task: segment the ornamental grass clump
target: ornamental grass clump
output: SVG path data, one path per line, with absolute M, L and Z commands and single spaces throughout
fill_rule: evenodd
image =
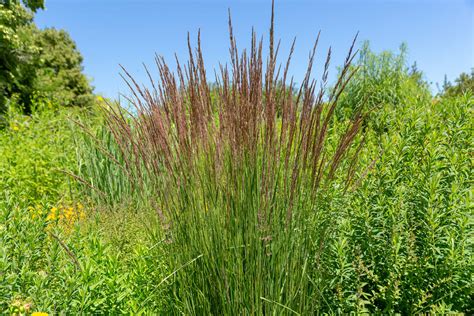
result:
M 159 78 L 155 81 L 148 70 L 151 88 L 143 87 L 124 69 L 124 77 L 132 92 L 129 102 L 135 107 L 129 114 L 123 109 L 110 106 L 107 117 L 108 128 L 120 150 L 120 162 L 123 173 L 144 201 L 154 208 L 160 218 L 174 272 L 158 284 L 168 284 L 177 303 L 174 307 L 184 313 L 209 314 L 254 314 L 308 312 L 317 308 L 324 300 L 321 287 L 320 260 L 331 225 L 331 215 L 326 211 L 331 195 L 341 187 L 351 185 L 357 166 L 357 156 L 363 143 L 358 136 L 364 116 L 360 113 L 336 128 L 333 123 L 333 116 L 340 96 L 356 69 L 350 66 L 355 54 L 353 41 L 336 83 L 330 92 L 326 87 L 332 50 L 327 53 L 321 79 L 315 81 L 312 74 L 319 34 L 310 53 L 306 74 L 299 88 L 295 88 L 294 80 L 288 74 L 294 43 L 283 66 L 277 62 L 280 45 L 274 39 L 274 15 L 272 10 L 268 55 L 263 57 L 263 43 L 253 31 L 250 50 L 238 50 L 229 16 L 230 65 L 221 65 L 215 76 L 215 84 L 209 84 L 198 33 L 197 48 L 193 50 L 188 36 L 189 60 L 184 64 L 177 60 L 177 69 L 174 73 L 162 57 L 156 56 Z

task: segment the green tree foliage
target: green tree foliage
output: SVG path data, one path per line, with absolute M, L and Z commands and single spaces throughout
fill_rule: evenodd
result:
M 29 62 L 30 56 L 34 55 L 35 48 L 25 35 L 24 29 L 32 23 L 32 14 L 24 7 L 19 3 L 7 1 L 0 1 L 0 92 L 0 113 L 5 112 L 6 108 L 7 98 L 13 94 L 18 86 L 18 78 L 21 77 L 18 65 Z
M 453 84 L 445 79 L 443 87 L 443 94 L 447 96 L 455 96 L 464 94 L 469 92 L 474 93 L 474 68 L 472 68 L 470 74 L 462 72 L 456 80 L 455 78 L 455 83 Z
M 85 106 L 90 104 L 93 100 L 92 89 L 86 77 L 83 73 L 83 69 L 82 64 L 83 58 L 69 34 L 63 30 L 57 30 L 53 28 L 40 31 L 36 31 L 34 38 L 36 44 L 40 49 L 36 63 L 36 74 L 33 84 L 34 91 L 36 91 L 42 96 L 52 99 L 59 104 L 63 106 Z
M 6 111 L 9 100 L 16 97 L 26 113 L 31 113 L 32 99 L 39 97 L 53 98 L 59 104 L 68 106 L 72 105 L 83 106 L 91 102 L 92 89 L 82 71 L 82 57 L 78 51 L 75 44 L 66 32 L 53 29 L 40 30 L 33 24 L 33 13 L 37 10 L 43 8 L 43 1 L 38 0 L 12 1 L 0 0 L 0 115 Z
M 33 12 L 35 12 L 39 9 L 44 9 L 44 0 L 21 0 L 23 1 L 15 0 L 0 0 L 0 5 L 2 5 L 8 8 L 9 8 L 16 5 L 16 6 L 22 3 L 27 8 Z

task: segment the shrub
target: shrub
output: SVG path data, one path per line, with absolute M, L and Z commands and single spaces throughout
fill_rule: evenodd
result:
M 328 279 L 332 280 L 325 289 L 327 303 L 326 310 L 365 311 L 372 313 L 400 313 L 404 314 L 462 312 L 472 313 L 472 277 L 474 270 L 472 259 L 472 196 L 470 192 L 472 179 L 472 160 L 469 155 L 473 140 L 469 135 L 473 127 L 471 118 L 474 99 L 471 95 L 454 98 L 444 98 L 437 102 L 420 102 L 394 108 L 386 113 L 390 120 L 391 129 L 382 136 L 369 130 L 366 135 L 366 147 L 360 158 L 365 164 L 378 157 L 372 164 L 373 168 L 358 188 L 333 210 L 333 216 L 339 217 L 337 227 L 329 240 L 325 261 Z
M 67 120 L 68 115 L 74 116 L 74 113 L 67 113 L 58 109 L 55 105 L 47 101 L 38 101 L 35 106 L 39 109 L 30 116 L 25 116 L 15 109 L 15 106 L 11 106 L 7 116 L 7 128 L 0 134 L 0 191 L 15 197 L 15 201 L 22 202 L 28 202 L 33 206 L 40 201 L 46 201 L 55 202 L 60 200 L 63 194 L 69 191 L 68 177 L 61 170 L 74 170 L 76 165 L 74 157 L 74 147 L 71 135 L 75 132 L 70 128 L 70 124 Z
M 360 52 L 359 59 L 354 66 L 358 70 L 353 79 L 348 85 L 341 97 L 340 105 L 337 113 L 338 117 L 350 117 L 363 109 L 370 112 L 371 116 L 367 123 L 380 133 L 385 133 L 391 128 L 387 114 L 391 112 L 391 108 L 401 108 L 410 104 L 419 103 L 420 100 L 428 102 L 431 97 L 427 83 L 423 81 L 423 74 L 416 67 L 416 63 L 410 71 L 406 61 L 406 54 L 407 50 L 406 45 L 401 45 L 398 54 L 388 51 L 384 51 L 379 54 L 374 53 L 370 49 L 369 42 L 365 42 L 362 47 Z

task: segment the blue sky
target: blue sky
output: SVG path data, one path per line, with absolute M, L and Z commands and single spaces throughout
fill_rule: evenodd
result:
M 227 9 L 231 9 L 233 22 L 238 44 L 241 49 L 249 46 L 251 26 L 267 40 L 270 11 L 270 0 L 167 0 L 46 0 L 46 10 L 37 13 L 35 20 L 39 27 L 52 27 L 65 29 L 70 33 L 84 57 L 85 72 L 92 80 L 97 92 L 115 98 L 119 92 L 127 94 L 127 90 L 119 75 L 119 64 L 123 65 L 141 81 L 146 81 L 141 64 L 153 65 L 153 57 L 156 52 L 172 62 L 175 51 L 183 61 L 187 51 L 186 37 L 188 30 L 193 37 L 200 28 L 205 60 L 209 72 L 217 67 L 219 62 L 228 62 Z M 334 0 L 330 1 L 276 0 L 276 36 L 282 40 L 282 53 L 287 53 L 293 37 L 297 39 L 291 74 L 300 82 L 306 66 L 308 53 L 318 31 L 322 31 L 319 49 L 319 65 L 323 64 L 324 54 L 330 45 L 333 50 L 333 76 L 336 67 L 342 63 L 354 35 L 359 31 L 359 45 L 364 40 L 369 40 L 374 51 L 397 50 L 402 42 L 407 43 L 409 63 L 416 61 L 419 69 L 423 70 L 428 81 L 442 83 L 445 73 L 450 81 L 462 72 L 474 67 L 474 0 Z

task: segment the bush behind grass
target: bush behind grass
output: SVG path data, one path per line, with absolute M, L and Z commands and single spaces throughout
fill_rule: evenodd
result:
M 8 126 L 2 133 L 0 141 L 0 191 L 15 197 L 15 201 L 21 201 L 29 206 L 41 201 L 57 202 L 62 198 L 62 194 L 69 191 L 69 184 L 65 175 L 61 173 L 62 168 L 75 170 L 74 147 L 71 141 L 73 132 L 70 128 L 64 111 L 59 115 L 53 104 L 45 101 L 38 101 L 37 106 L 38 110 L 31 116 L 24 116 L 12 106 L 8 115 Z
M 405 44 L 400 45 L 399 52 L 383 51 L 377 54 L 370 49 L 369 42 L 365 41 L 361 47 L 358 59 L 353 66 L 359 69 L 347 86 L 341 97 L 340 105 L 336 110 L 337 116 L 341 118 L 350 117 L 360 109 L 365 109 L 371 117 L 364 123 L 373 130 L 377 131 L 380 135 L 387 132 L 389 128 L 387 124 L 392 108 L 399 108 L 400 110 L 408 105 L 412 105 L 429 102 L 432 97 L 429 90 L 428 83 L 424 81 L 423 73 L 416 68 L 416 64 L 410 68 L 406 62 L 407 48 Z

